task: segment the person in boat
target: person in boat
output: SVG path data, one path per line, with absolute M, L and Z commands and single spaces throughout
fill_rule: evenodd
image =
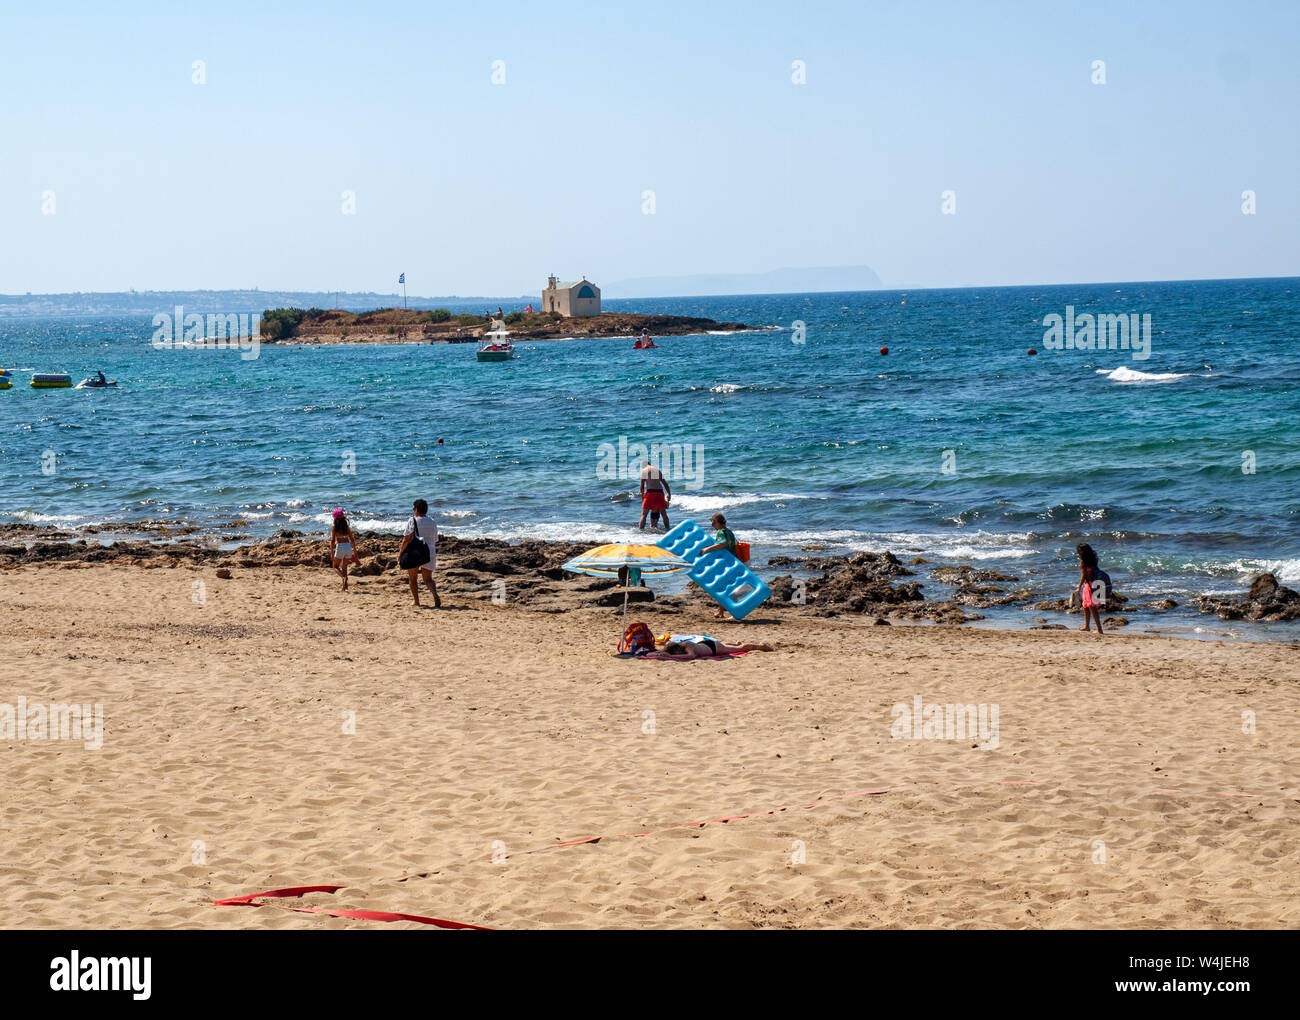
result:
M 654 466 L 647 460 L 643 464 L 640 474 L 640 491 L 642 499 L 642 507 L 639 524 L 639 530 L 645 530 L 647 515 L 652 511 L 658 510 L 662 515 L 665 529 L 670 527 L 667 511 L 671 498 L 671 491 L 667 481 L 660 469 Z

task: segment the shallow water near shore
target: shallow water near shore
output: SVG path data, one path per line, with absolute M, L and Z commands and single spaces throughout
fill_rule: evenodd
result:
M 691 459 L 673 487 L 672 521 L 723 512 L 762 567 L 770 555 L 888 549 L 914 568 L 931 599 L 948 591 L 927 576 L 931 565 L 966 563 L 1016 576 L 1043 599 L 1061 597 L 1075 583 L 1074 544 L 1093 543 L 1120 591 L 1139 604 L 1173 597 L 1179 609 L 1130 614 L 1131 627 L 1193 636 L 1291 639 L 1295 625 L 1220 621 L 1186 605 L 1196 594 L 1242 591 L 1255 573 L 1272 569 L 1284 584 L 1300 584 L 1300 281 L 1291 279 L 612 301 L 608 309 L 690 315 L 782 327 L 779 331 L 667 338 L 653 351 L 634 351 L 622 339 L 523 343 L 513 363 L 478 364 L 471 345 L 264 346 L 252 361 L 234 351 L 154 350 L 148 318 L 0 320 L 0 364 L 15 368 L 13 389 L 0 393 L 0 520 L 62 525 L 161 519 L 261 536 L 283 528 L 323 530 L 334 506 L 345 506 L 360 527 L 397 530 L 415 496 L 429 498 L 441 529 L 459 536 L 602 541 L 634 537 L 636 477 L 610 477 L 610 449 L 660 443 Z M 1044 317 L 1069 307 L 1079 313 L 1152 314 L 1151 353 L 1046 349 Z M 100 368 L 122 384 L 114 391 L 32 391 L 22 370 L 69 371 L 75 380 Z M 1025 626 L 1050 613 L 1007 607 L 981 610 L 993 626 Z

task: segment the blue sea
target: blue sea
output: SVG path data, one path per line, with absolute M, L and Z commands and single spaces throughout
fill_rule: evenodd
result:
M 673 520 L 722 511 L 761 567 L 772 554 L 890 549 L 902 559 L 977 566 L 1012 574 L 1046 598 L 1066 595 L 1077 579 L 1074 544 L 1090 541 L 1121 592 L 1140 601 L 1174 597 L 1180 610 L 1132 615 L 1132 628 L 1215 637 L 1290 639 L 1289 626 L 1227 623 L 1186 606 L 1199 593 L 1241 591 L 1260 570 L 1300 584 L 1300 279 L 1268 279 L 606 301 L 606 309 L 696 315 L 775 328 L 753 332 L 661 338 L 657 351 L 633 351 L 624 339 L 523 342 L 514 362 L 479 364 L 472 345 L 263 346 L 254 360 L 235 350 L 155 349 L 152 316 L 0 319 L 0 364 L 14 369 L 14 388 L 0 393 L 0 520 L 64 525 L 165 520 L 262 535 L 284 528 L 324 530 L 333 507 L 344 506 L 360 526 L 398 530 L 414 497 L 426 497 L 443 532 L 467 536 L 605 541 L 635 538 L 637 480 L 617 463 L 617 450 L 659 444 L 691 459 L 673 485 Z M 1151 351 L 1048 349 L 1046 316 L 1149 313 Z M 116 390 L 31 390 L 26 372 L 66 370 L 77 380 L 98 368 L 121 383 Z M 985 610 L 987 626 L 1030 626 L 1041 611 Z M 927 596 L 947 594 L 918 566 Z

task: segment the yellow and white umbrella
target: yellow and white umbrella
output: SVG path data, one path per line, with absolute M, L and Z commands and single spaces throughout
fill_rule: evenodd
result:
M 586 551 L 562 565 L 564 570 L 601 577 L 619 577 L 626 570 L 626 585 L 631 585 L 640 576 L 658 576 L 690 569 L 691 564 L 660 546 L 648 544 L 611 543 Z M 628 592 L 625 586 L 623 609 L 623 629 L 625 634 L 628 598 Z

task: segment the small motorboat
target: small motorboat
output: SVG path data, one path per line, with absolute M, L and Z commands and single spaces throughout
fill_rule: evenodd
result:
M 33 373 L 30 383 L 30 387 L 39 389 L 52 388 L 71 388 L 73 384 L 68 373 Z
M 483 334 L 483 342 L 476 351 L 477 361 L 482 362 L 498 362 L 512 360 L 515 356 L 512 343 L 508 340 L 508 332 L 505 328 L 504 322 L 500 320 L 494 320 L 492 329 Z
M 633 349 L 637 350 L 656 349 L 660 346 L 651 341 L 645 342 L 638 340 L 633 344 Z
M 75 388 L 80 389 L 93 389 L 115 387 L 119 384 L 116 381 L 102 380 L 96 377 L 91 377 L 82 380 Z

